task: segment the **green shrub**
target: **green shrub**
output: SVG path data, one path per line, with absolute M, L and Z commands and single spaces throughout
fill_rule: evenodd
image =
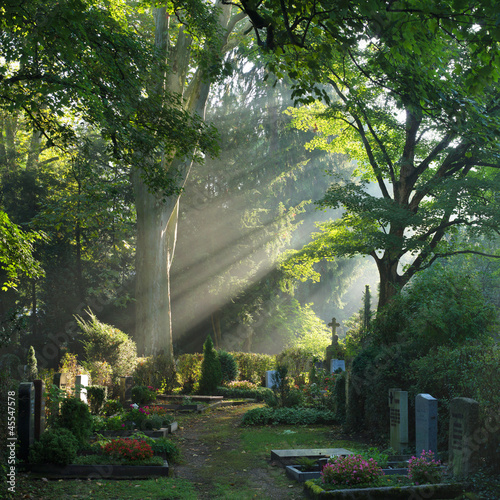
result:
M 151 386 L 147 387 L 142 385 L 132 386 L 131 392 L 132 402 L 140 406 L 152 403 L 156 400 L 156 393 Z
M 176 444 L 167 438 L 163 437 L 153 440 L 152 447 L 154 454 L 164 454 L 167 461 L 169 462 L 175 463 L 179 462 L 180 458 L 180 451 Z
M 100 412 L 106 400 L 107 394 L 107 387 L 98 385 L 92 385 L 87 387 L 87 397 L 90 409 L 93 415 L 98 415 Z
M 161 416 L 157 415 L 149 415 L 143 422 L 141 426 L 141 429 L 146 430 L 154 430 L 159 429 L 162 427 L 164 419 Z
M 92 418 L 87 404 L 75 398 L 67 398 L 62 402 L 59 416 L 57 420 L 57 425 L 71 431 L 76 438 L 80 446 L 86 446 L 88 440 L 90 436 L 92 428 Z
M 336 424 L 337 421 L 333 412 L 328 410 L 322 410 L 314 408 L 302 408 L 298 407 L 290 408 L 274 408 L 265 407 L 252 409 L 245 413 L 242 420 L 242 425 L 264 425 L 275 424 L 298 425 L 331 424 Z
M 165 354 L 160 354 L 155 356 L 144 358 L 139 358 L 133 374 L 135 384 L 140 385 L 153 387 L 163 393 L 170 393 L 176 385 L 176 375 L 175 366 Z
M 270 355 L 244 352 L 231 352 L 237 363 L 239 368 L 239 380 L 246 380 L 261 385 L 265 385 L 265 373 L 266 371 L 275 369 L 276 363 L 275 357 Z
M 102 409 L 102 413 L 106 416 L 109 416 L 122 413 L 124 409 L 122 403 L 118 400 L 112 399 L 108 399 L 104 404 Z
M 262 401 L 269 405 L 275 404 L 275 396 L 272 390 L 268 388 L 260 387 L 249 389 L 234 387 L 236 388 L 228 387 L 218 387 L 215 394 L 224 396 L 225 398 L 238 399 L 242 399 L 249 398 L 254 399 L 258 401 Z
M 39 441 L 36 441 L 30 450 L 29 459 L 31 463 L 53 463 L 59 465 L 66 465 L 73 462 L 76 458 L 78 446 L 78 441 L 72 432 L 66 428 L 54 428 L 46 431 L 42 434 Z
M 96 361 L 104 362 L 105 361 L 113 368 L 112 377 L 114 385 L 118 384 L 119 377 L 130 375 L 134 370 L 137 360 L 137 353 L 136 344 L 130 339 L 128 335 L 113 326 L 100 322 L 94 314 L 89 310 L 90 321 L 86 321 L 77 315 L 76 320 L 81 330 L 83 338 L 83 344 L 86 356 L 86 361 L 89 363 Z
M 276 355 L 276 363 L 287 368 L 287 373 L 294 381 L 300 378 L 304 372 L 310 372 L 315 360 L 314 354 L 309 350 L 302 348 L 295 347 L 283 350 L 280 354 Z
M 199 392 L 202 394 L 214 394 L 218 385 L 220 385 L 222 376 L 221 370 L 221 366 L 219 361 L 217 352 L 215 351 L 211 337 L 208 335 L 204 345 L 203 360 L 201 370 L 201 376 L 199 384 Z
M 221 367 L 222 376 L 221 380 L 222 384 L 226 384 L 233 381 L 237 380 L 239 371 L 237 363 L 233 355 L 225 351 L 219 351 L 218 355 Z
M 177 360 L 176 367 L 178 382 L 181 385 L 183 393 L 191 393 L 196 392 L 201 375 L 201 370 L 203 359 L 203 354 L 199 353 L 193 354 L 182 354 Z

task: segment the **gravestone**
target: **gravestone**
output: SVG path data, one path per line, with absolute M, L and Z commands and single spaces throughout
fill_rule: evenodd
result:
M 401 454 L 408 446 L 408 393 L 398 388 L 389 389 L 390 428 L 390 447 L 394 449 L 396 453 Z
M 454 398 L 450 403 L 449 451 L 449 461 L 453 475 L 457 477 L 464 477 L 474 472 L 478 464 L 478 454 L 479 444 L 475 443 L 473 437 L 474 433 L 479 427 L 479 403 L 473 399 L 467 398 Z
M 67 391 L 66 390 L 68 389 L 69 381 L 69 377 L 67 373 L 63 372 L 58 372 L 54 374 L 53 379 L 53 384 L 57 386 L 59 389 Z
M 120 399 L 122 403 L 130 402 L 132 399 L 132 388 L 134 384 L 132 376 L 125 376 L 120 378 Z
M 89 384 L 89 379 L 88 375 L 84 374 L 85 375 L 77 375 L 75 381 L 75 394 L 76 398 L 86 403 L 87 403 L 87 387 Z
M 43 381 L 39 379 L 33 381 L 35 394 L 34 422 L 34 439 L 39 440 L 41 435 L 45 429 L 45 385 Z
M 341 353 L 339 343 L 339 338 L 337 334 L 336 329 L 341 325 L 337 322 L 335 317 L 333 317 L 331 322 L 327 324 L 332 328 L 332 340 L 331 344 L 326 348 L 325 365 L 324 367 L 326 370 L 331 369 L 331 361 L 337 358 Z
M 265 387 L 271 389 L 276 386 L 274 376 L 276 374 L 276 370 L 267 370 L 265 376 Z
M 345 371 L 345 360 L 332 359 L 330 363 L 330 373 L 332 373 L 336 372 L 339 368 L 343 371 Z
M 415 419 L 416 441 L 416 456 L 420 457 L 423 451 L 433 451 L 436 455 L 437 451 L 437 406 L 438 402 L 435 398 L 428 394 L 417 394 L 415 401 Z
M 33 444 L 34 438 L 34 421 L 35 399 L 35 392 L 33 382 L 24 382 L 19 385 L 18 403 L 18 430 L 19 458 L 25 461 L 28 461 L 29 447 Z

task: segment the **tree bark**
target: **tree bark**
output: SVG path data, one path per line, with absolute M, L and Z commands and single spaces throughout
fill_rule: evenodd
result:
M 174 255 L 176 242 L 180 195 L 172 195 L 165 200 L 148 190 L 139 172 L 134 172 L 133 179 L 137 217 L 136 272 L 136 337 L 139 354 L 148 356 L 165 355 L 173 364 L 170 273 Z M 164 75 L 163 82 L 156 81 L 155 85 L 159 92 L 163 88 L 170 92 L 181 94 L 185 100 L 185 109 L 197 113 L 204 119 L 210 84 L 198 68 L 187 86 L 186 81 L 191 62 L 191 36 L 182 29 L 179 34 L 175 46 L 171 46 L 168 35 L 169 19 L 165 8 L 156 8 L 153 13 L 155 21 L 155 44 L 169 62 L 171 70 L 168 75 Z M 171 161 L 163 158 L 163 168 L 177 175 L 180 188 L 185 184 L 192 163 L 175 158 Z M 224 28 L 228 27 L 231 5 L 221 5 L 218 0 L 214 8 L 221 8 L 220 24 Z M 226 41 L 229 34 L 226 29 Z

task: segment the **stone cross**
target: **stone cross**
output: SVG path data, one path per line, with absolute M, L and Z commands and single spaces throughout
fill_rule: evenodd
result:
M 339 322 L 338 324 L 335 317 L 333 317 L 331 323 L 328 323 L 328 327 L 329 325 L 332 329 L 332 345 L 336 345 L 338 342 L 338 336 L 336 332 L 336 328 L 341 326 L 340 325 Z

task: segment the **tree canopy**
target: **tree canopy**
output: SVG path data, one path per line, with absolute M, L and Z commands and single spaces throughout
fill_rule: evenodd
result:
M 381 280 L 379 306 L 384 305 L 418 271 L 430 265 L 436 258 L 463 252 L 480 252 L 473 244 L 458 247 L 450 245 L 449 236 L 465 225 L 473 235 L 482 234 L 492 236 L 500 230 L 500 209 L 498 195 L 500 184 L 500 91 L 497 84 L 500 73 L 498 7 L 491 2 L 335 2 L 322 1 L 296 4 L 263 2 L 260 8 L 273 10 L 275 40 L 273 68 L 296 77 L 295 98 L 308 106 L 292 111 L 296 126 L 318 132 L 308 146 L 348 154 L 358 167 L 358 178 L 334 182 L 320 202 L 321 207 L 342 207 L 345 215 L 339 220 L 322 224 L 311 250 L 315 257 L 362 254 L 373 256 L 377 264 Z M 324 104 L 313 103 L 318 96 Z

